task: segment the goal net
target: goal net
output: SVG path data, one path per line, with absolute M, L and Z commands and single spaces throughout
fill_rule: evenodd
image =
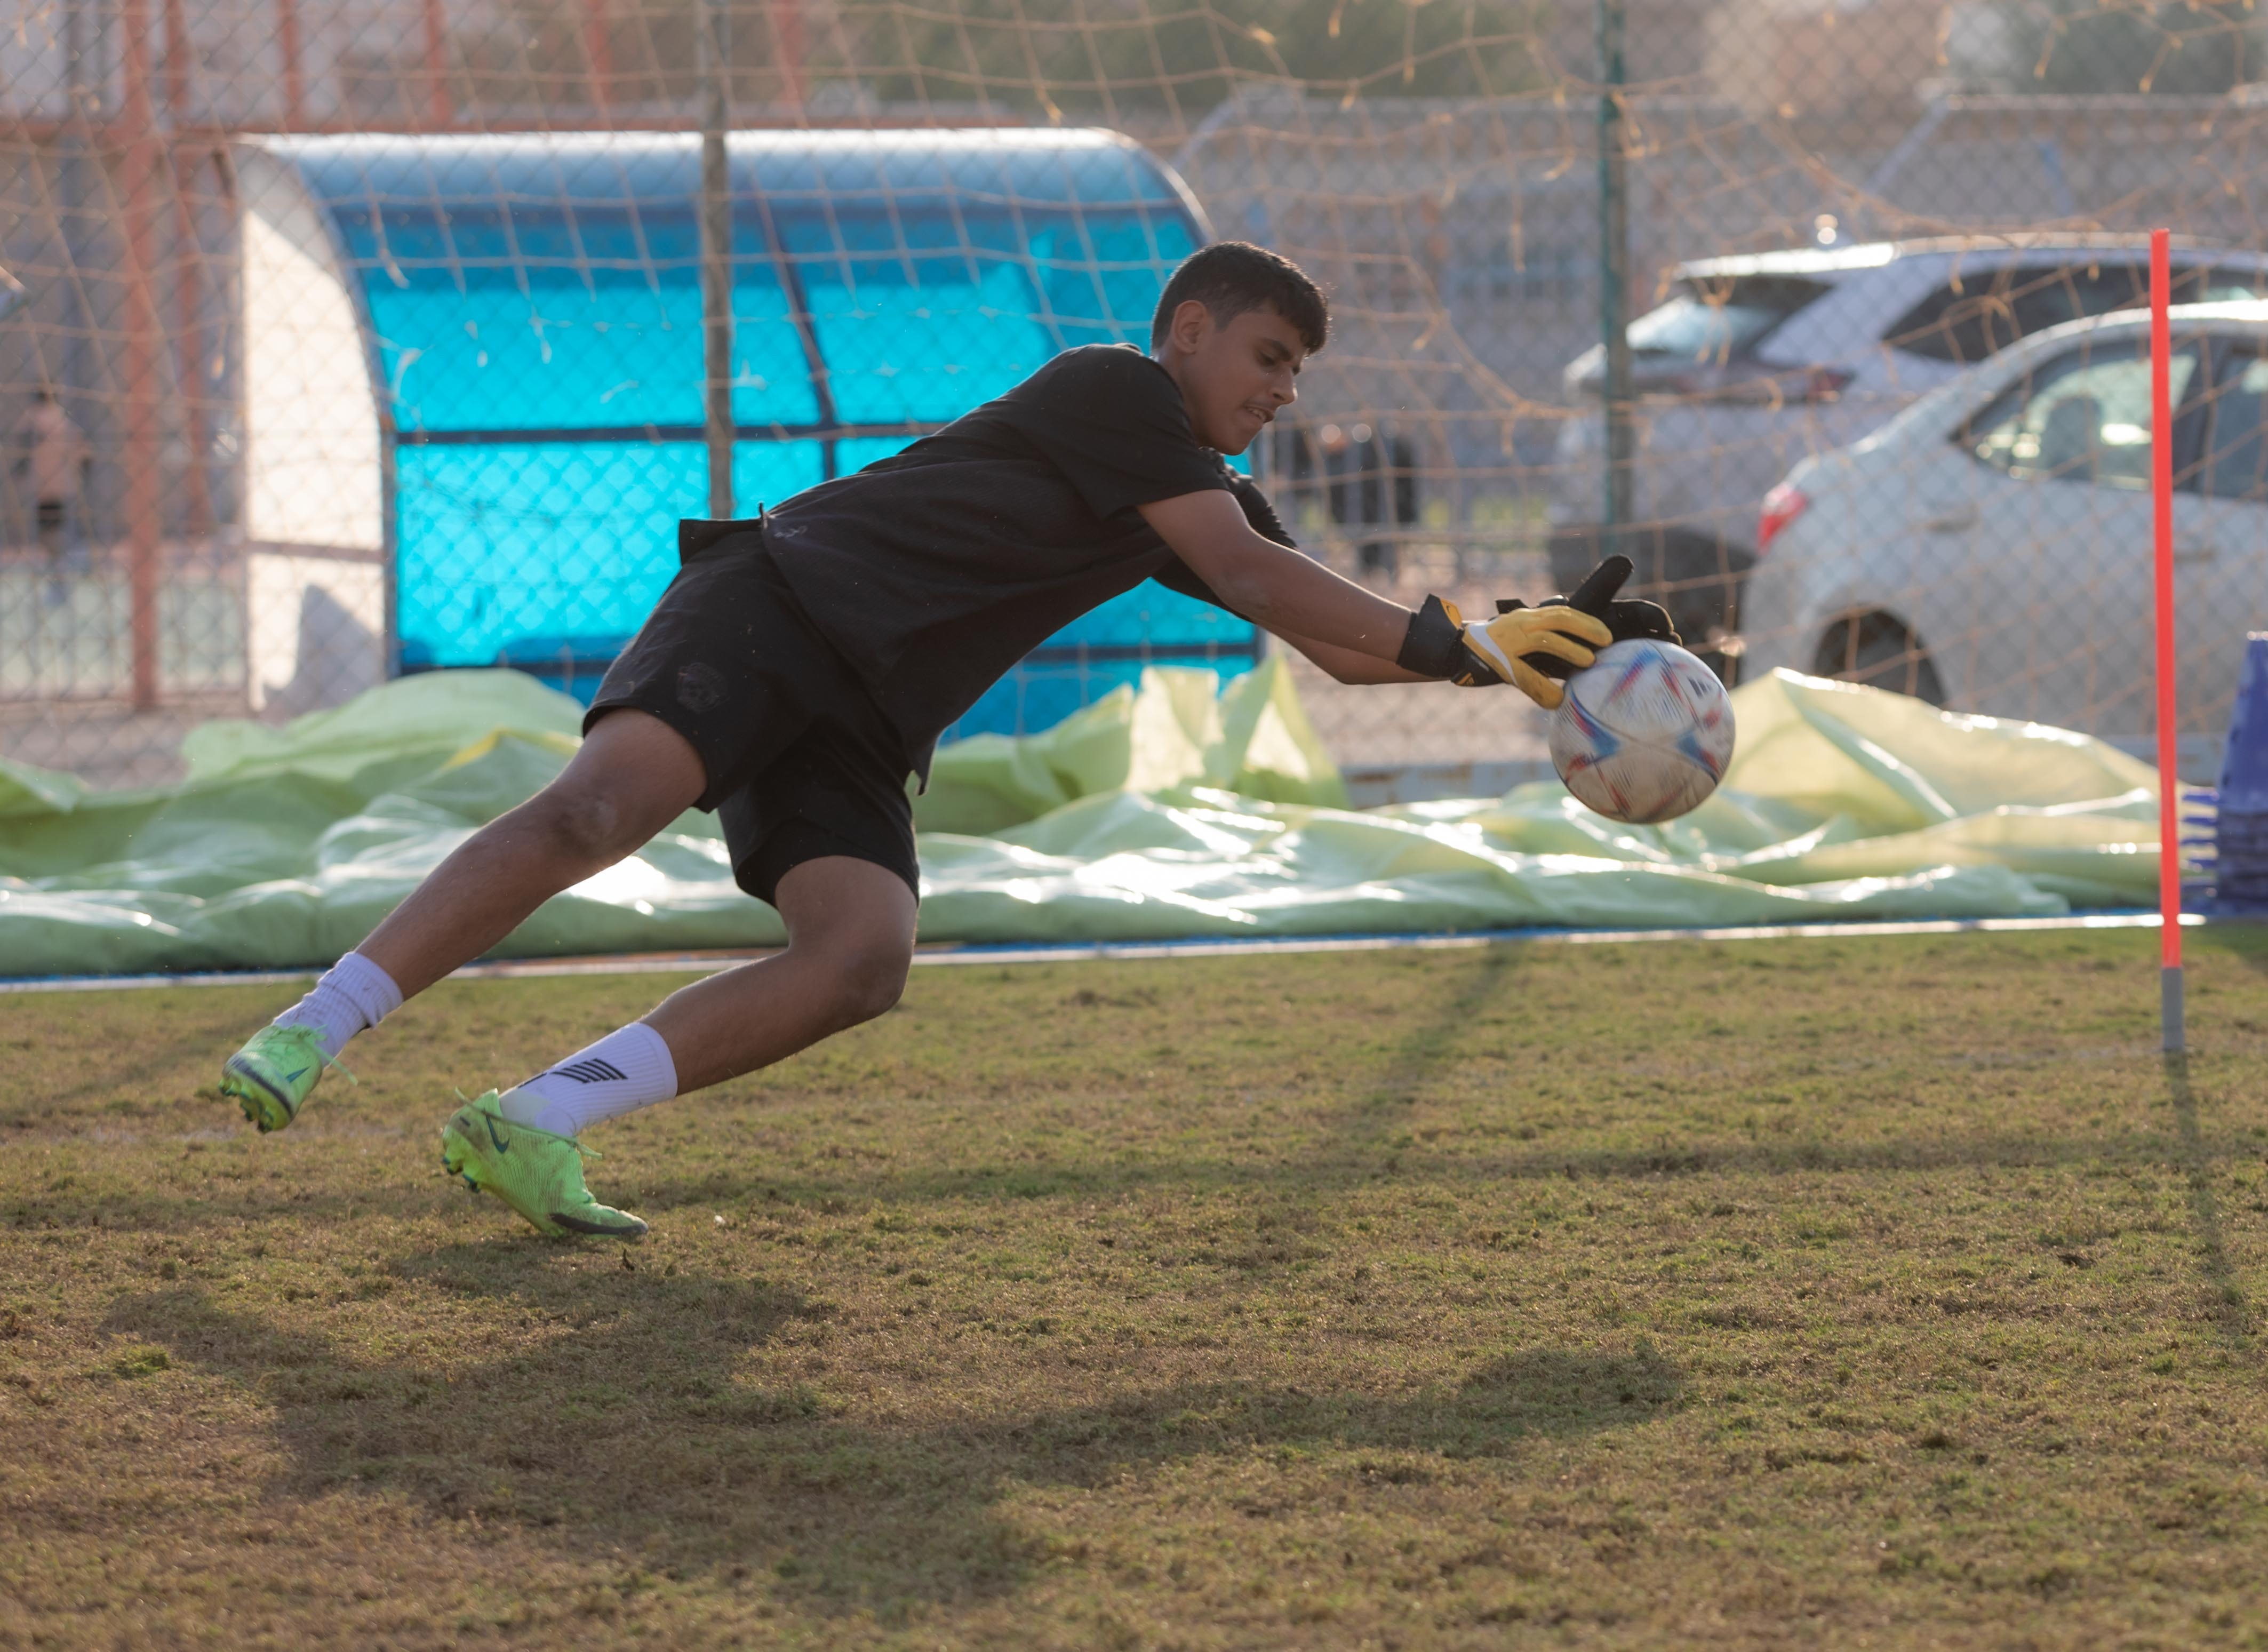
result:
M 585 697 L 675 568 L 678 519 L 755 507 L 897 450 L 1077 343 L 1142 340 L 1163 278 L 1206 239 L 1252 240 L 1300 262 L 1329 291 L 1335 337 L 1248 461 L 1304 549 L 1409 603 L 1438 590 L 1471 608 L 1565 589 L 1605 550 L 1626 550 L 1692 645 L 1730 678 L 1786 667 L 2139 744 L 2153 718 L 2145 231 L 2176 232 L 2176 506 L 2184 766 L 2209 776 L 2248 629 L 2268 623 L 2268 254 L 2254 13 L 2238 5 L 2099 6 L 2079 0 L 1624 0 L 1580 6 L 1528 0 L 55 0 L 0 39 L 0 756 L 119 785 L 176 777 L 183 733 L 210 717 L 288 718 L 408 671 L 506 664 Z M 1343 688 L 1299 665 L 1307 705 L 1334 756 L 1381 796 L 1493 789 L 1536 771 L 1543 723 L 1516 696 Z M 961 733 L 1044 728 L 1158 662 L 1243 670 L 1270 645 L 1241 620 L 1146 586 L 1051 639 L 965 719 Z M 723 108 L 730 348 L 721 424 L 707 392 L 701 129 Z M 1627 321 L 1627 365 L 1602 347 L 1614 312 Z

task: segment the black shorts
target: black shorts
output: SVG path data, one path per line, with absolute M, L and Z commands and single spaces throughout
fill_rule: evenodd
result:
M 754 525 L 717 539 L 681 568 L 630 645 L 608 670 L 584 721 L 585 733 L 612 710 L 634 707 L 664 721 L 691 742 L 704 765 L 709 785 L 696 807 L 718 813 L 738 885 L 769 903 L 782 876 L 804 861 L 833 855 L 862 859 L 896 873 L 918 895 L 918 874 L 904 744 L 846 661 L 812 624 Z

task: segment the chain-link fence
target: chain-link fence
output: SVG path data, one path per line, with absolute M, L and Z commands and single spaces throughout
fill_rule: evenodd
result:
M 2255 101 L 2250 11 L 2023 0 L 1256 0 L 1178 8 L 1139 0 L 754 0 L 731 8 L 603 0 L 55 0 L 0 41 L 0 756 L 119 785 L 171 778 L 183 731 L 210 716 L 291 716 L 406 670 L 505 662 L 585 694 L 673 570 L 676 519 L 755 505 L 893 451 L 1079 342 L 1143 338 L 1163 277 L 1208 235 L 1259 240 L 1302 262 L 1331 290 L 1336 334 L 1252 460 L 1307 549 L 1404 599 L 1544 594 L 1616 546 L 1727 675 L 1781 666 L 1867 679 L 1964 708 L 2138 738 L 2150 722 L 2144 229 L 2176 229 L 2182 321 L 2177 521 L 2185 727 L 2204 747 L 2225 725 L 2243 631 L 2268 620 L 2268 236 L 2258 213 L 2268 100 Z M 1156 660 L 1240 667 L 1263 642 L 1229 617 L 1145 587 L 1054 640 L 971 716 L 968 729 L 1042 726 Z M 1541 754 L 1541 723 L 1513 696 L 1343 688 L 1305 675 L 1315 720 L 1350 768 L 1466 764 L 1470 785 Z M 700 131 L 722 115 L 734 135 L 705 168 Z

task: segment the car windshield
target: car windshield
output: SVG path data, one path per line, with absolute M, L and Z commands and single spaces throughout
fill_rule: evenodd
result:
M 1771 330 L 1828 290 L 1824 284 L 1791 277 L 1688 277 L 1669 301 L 1632 321 L 1628 335 L 1631 349 L 1639 353 L 1703 362 L 1724 362 L 1745 352 Z

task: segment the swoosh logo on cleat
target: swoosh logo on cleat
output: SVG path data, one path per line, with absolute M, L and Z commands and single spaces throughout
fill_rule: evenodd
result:
M 648 1229 L 644 1221 L 624 1213 L 624 1226 L 591 1221 L 565 1212 L 553 1212 L 552 1220 L 559 1226 L 575 1233 L 595 1236 L 632 1238 L 643 1235 Z
M 263 1076 L 252 1069 L 231 1062 L 227 1069 L 246 1082 L 263 1092 L 288 1111 L 291 1110 L 289 1098 Z M 249 1102 L 254 1099 L 239 1091 L 239 1099 Z
M 309 1069 L 304 1067 L 281 1075 L 284 1082 L 296 1082 Z
M 493 1147 L 499 1154 L 509 1153 L 508 1143 L 497 1133 L 494 1118 L 483 1113 L 482 1117 Z

